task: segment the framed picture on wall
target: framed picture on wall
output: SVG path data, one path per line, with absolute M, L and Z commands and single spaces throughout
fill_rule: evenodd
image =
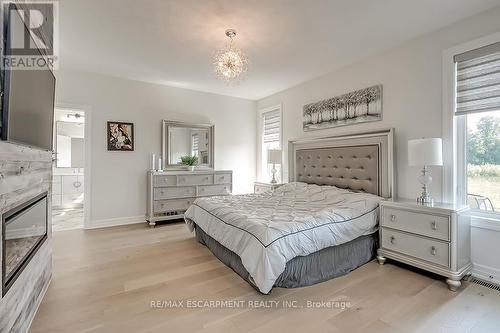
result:
M 382 120 L 382 84 L 355 91 L 314 103 L 308 104 L 303 107 L 303 130 L 308 131 L 349 125 Z
M 134 151 L 134 124 L 125 122 L 107 121 L 107 147 L 108 151 Z

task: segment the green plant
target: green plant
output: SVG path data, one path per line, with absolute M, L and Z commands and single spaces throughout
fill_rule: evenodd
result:
M 198 157 L 194 155 L 193 156 L 187 155 L 185 156 L 181 156 L 181 164 L 184 165 L 190 166 L 194 166 L 198 164 Z

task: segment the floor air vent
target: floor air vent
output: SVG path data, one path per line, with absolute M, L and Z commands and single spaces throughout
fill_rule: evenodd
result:
M 500 285 L 495 284 L 490 282 L 479 279 L 475 277 L 470 277 L 466 280 L 469 282 L 473 283 L 489 288 L 500 292 Z

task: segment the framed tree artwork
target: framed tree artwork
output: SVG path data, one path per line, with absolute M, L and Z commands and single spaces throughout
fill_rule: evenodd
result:
M 349 125 L 382 120 L 382 85 L 378 85 L 355 91 L 314 103 L 305 105 L 303 109 L 303 130 L 308 131 Z
M 134 151 L 134 123 L 121 122 L 109 121 L 107 123 L 107 147 L 108 151 Z

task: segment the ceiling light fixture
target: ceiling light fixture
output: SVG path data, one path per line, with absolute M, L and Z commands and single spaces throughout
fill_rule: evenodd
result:
M 219 78 L 229 83 L 233 82 L 237 82 L 243 78 L 243 74 L 247 71 L 249 62 L 247 57 L 241 49 L 235 47 L 233 39 L 235 38 L 237 32 L 233 29 L 228 29 L 225 33 L 230 40 L 224 49 L 217 51 L 213 63 L 215 72 Z

